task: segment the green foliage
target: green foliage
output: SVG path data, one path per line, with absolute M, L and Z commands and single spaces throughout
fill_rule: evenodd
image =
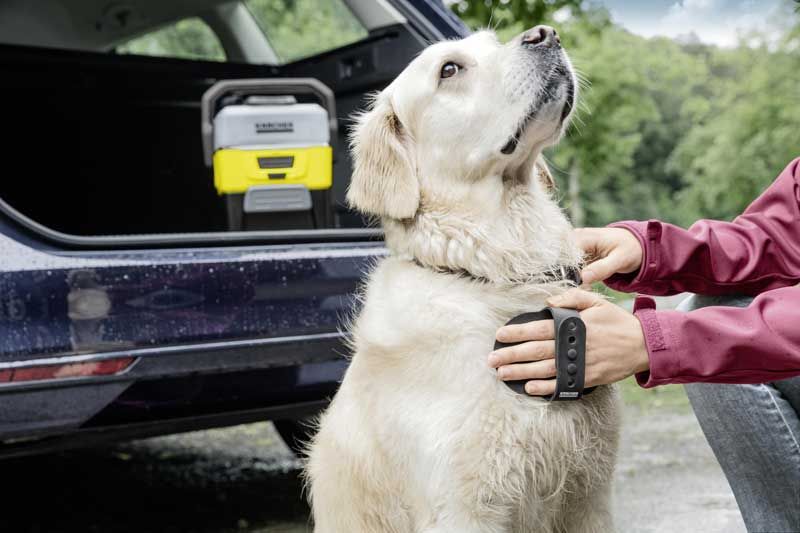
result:
M 188 18 L 125 43 L 116 48 L 116 53 L 206 60 L 225 61 L 225 53 L 218 39 L 211 29 L 199 17 Z
M 257 21 L 281 63 L 286 63 L 343 46 L 367 37 L 367 32 L 341 0 L 246 0 L 245 4 Z M 117 47 L 117 53 L 195 59 L 225 61 L 225 53 L 215 34 L 199 17 L 188 18 L 127 42 Z
M 774 178 L 777 173 L 800 152 L 800 54 L 780 48 L 772 51 L 763 45 L 756 48 L 742 47 L 735 50 L 710 50 L 709 60 L 713 65 L 724 66 L 725 75 L 715 79 L 715 94 L 707 106 L 687 111 L 694 125 L 681 140 L 669 161 L 671 167 L 683 176 L 686 186 L 677 193 L 680 219 L 687 222 L 698 215 L 711 218 L 731 219 L 743 210 Z
M 611 23 L 605 10 L 592 3 L 555 0 L 463 0 L 452 6 L 473 28 L 496 26 L 503 38 L 510 38 L 541 21 L 555 24 L 576 67 L 584 80 L 577 115 L 564 140 L 547 154 L 564 195 L 564 203 L 577 225 L 604 225 L 615 220 L 657 218 L 686 225 L 705 217 L 729 219 L 742 211 L 800 151 L 800 17 L 788 9 L 782 37 L 747 35 L 737 48 L 725 49 L 662 38 L 644 39 Z M 552 23 L 553 14 L 566 8 L 569 14 Z
M 367 37 L 367 33 L 341 0 L 246 0 L 246 4 L 261 26 L 275 52 L 282 62 L 289 62 L 348 44 Z

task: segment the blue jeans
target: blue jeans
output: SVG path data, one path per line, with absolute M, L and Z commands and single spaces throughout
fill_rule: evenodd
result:
M 727 478 L 749 532 L 758 533 L 800 532 L 800 377 L 757 385 L 701 384 L 686 385 L 686 391 L 702 429 Z M 750 298 L 692 296 L 681 304 L 678 309 L 685 311 L 707 306 L 718 305 L 745 307 L 751 302 Z

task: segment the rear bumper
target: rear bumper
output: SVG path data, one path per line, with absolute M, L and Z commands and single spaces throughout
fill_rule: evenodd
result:
M 346 368 L 345 349 L 341 332 L 305 336 L 209 343 L 71 356 L 0 364 L 0 373 L 17 372 L 38 365 L 72 365 L 84 362 L 98 362 L 121 358 L 134 358 L 131 365 L 116 374 L 0 383 L 0 453 L 0 457 L 37 453 L 117 439 L 135 438 L 258 420 L 291 418 L 305 416 L 322 408 L 333 393 Z

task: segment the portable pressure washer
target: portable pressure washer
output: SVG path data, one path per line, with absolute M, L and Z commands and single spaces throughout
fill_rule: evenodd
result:
M 202 138 L 206 165 L 213 168 L 215 189 L 224 200 L 229 230 L 312 229 L 332 226 L 331 191 L 333 176 L 333 146 L 337 133 L 334 93 L 318 80 L 309 78 L 277 79 L 226 80 L 215 83 L 202 97 Z M 298 97 L 312 96 L 317 102 L 298 102 Z

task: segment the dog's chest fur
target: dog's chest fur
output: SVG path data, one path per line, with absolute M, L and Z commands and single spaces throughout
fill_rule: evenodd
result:
M 553 403 L 518 395 L 506 387 L 486 364 L 497 328 L 520 311 L 540 309 L 548 292 L 545 287 L 499 287 L 448 274 L 436 273 L 403 259 L 387 258 L 371 273 L 361 311 L 351 330 L 355 355 L 329 416 L 347 412 L 347 418 L 326 426 L 340 425 L 350 432 L 355 424 L 363 424 L 363 437 L 385 452 L 386 474 L 395 481 L 394 491 L 414 517 L 426 516 L 434 524 L 438 519 L 437 501 L 443 491 L 464 491 L 464 499 L 475 504 L 470 512 L 491 514 L 504 510 L 511 531 L 531 531 L 558 515 L 546 507 L 561 504 L 554 496 L 571 483 L 585 488 L 592 469 L 610 469 L 614 454 L 603 446 L 586 449 L 586 442 L 604 440 L 613 447 L 615 435 L 602 435 L 603 428 L 616 428 L 613 390 L 604 387 L 580 403 Z M 550 292 L 563 290 L 551 285 Z

